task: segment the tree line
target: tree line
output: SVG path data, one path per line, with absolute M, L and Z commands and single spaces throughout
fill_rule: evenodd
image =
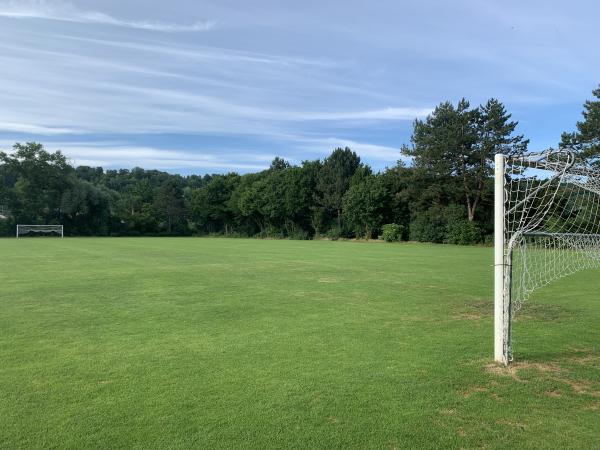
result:
M 15 143 L 12 152 L 0 152 L 0 235 L 14 235 L 15 224 L 63 224 L 67 235 L 131 236 L 146 235 L 214 235 L 267 237 L 301 239 L 320 238 L 375 238 L 382 235 L 387 240 L 407 240 L 465 244 L 490 242 L 493 231 L 493 158 L 495 153 L 517 154 L 526 152 L 529 141 L 516 132 L 518 124 L 496 98 L 474 108 L 464 99 L 455 104 L 443 102 L 423 120 L 415 120 L 410 144 L 399 150 L 413 161 L 408 166 L 399 161 L 393 166 L 376 173 L 350 148 L 337 148 L 328 157 L 293 165 L 277 156 L 266 171 L 241 175 L 237 173 L 185 176 L 141 168 L 113 170 L 85 166 L 73 167 L 61 152 L 47 152 L 41 143 Z M 600 87 L 593 92 L 595 99 L 585 103 L 582 120 L 574 132 L 564 133 L 560 145 L 572 147 L 593 162 L 600 153 Z

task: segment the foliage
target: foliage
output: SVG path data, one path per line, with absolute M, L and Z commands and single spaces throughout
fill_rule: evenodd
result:
M 424 242 L 442 243 L 445 242 L 447 237 L 446 232 L 447 219 L 443 210 L 438 207 L 433 207 L 429 209 L 415 214 L 410 223 L 409 234 L 409 239 L 413 241 Z
M 476 223 L 463 218 L 455 218 L 452 220 L 448 220 L 446 242 L 451 244 L 468 245 L 474 244 L 483 242 L 482 241 L 481 231 Z
M 382 227 L 382 238 L 387 242 L 397 242 L 402 240 L 403 234 L 403 230 L 404 230 L 403 226 L 399 224 L 392 223 L 390 224 L 384 224 Z
M 571 147 L 579 151 L 581 155 L 597 165 L 600 164 L 600 85 L 592 93 L 596 100 L 587 100 L 584 105 L 583 116 L 583 121 L 578 121 L 576 125 L 578 131 L 569 133 L 562 133 L 561 147 Z
M 342 231 L 341 229 L 334 226 L 327 231 L 326 237 L 331 240 L 335 241 L 341 238 L 342 236 Z
M 487 103 L 476 108 L 472 108 L 467 100 L 461 99 L 455 108 L 450 102 L 441 103 L 425 120 L 415 120 L 411 148 L 404 146 L 403 153 L 414 158 L 415 167 L 424 171 L 439 181 L 454 187 L 457 197 L 463 197 L 469 222 L 475 220 L 477 209 L 486 192 L 486 180 L 492 176 L 492 165 L 495 153 L 517 154 L 525 151 L 529 142 L 520 135 L 513 135 L 518 123 L 510 121 L 511 115 L 507 113 L 502 103 L 495 99 L 490 99 Z
M 374 231 L 380 228 L 383 220 L 388 194 L 380 176 L 367 175 L 353 184 L 344 195 L 343 202 L 344 217 L 348 225 L 358 237 L 363 237 L 370 239 Z
M 346 147 L 345 149 L 337 148 L 329 157 L 324 160 L 317 177 L 315 201 L 326 211 L 334 215 L 337 222 L 337 229 L 342 229 L 342 210 L 343 196 L 349 187 L 351 179 L 361 165 L 360 159 L 357 154 Z
M 141 168 L 113 170 L 81 166 L 72 168 L 60 152 L 48 153 L 39 143 L 16 144 L 12 152 L 0 154 L 0 198 L 5 208 L 13 212 L 0 230 L 1 235 L 13 235 L 13 223 L 63 223 L 67 235 L 180 235 L 195 234 L 251 236 L 302 239 L 323 236 L 333 239 L 355 236 L 370 238 L 379 234 L 383 223 L 398 223 L 405 230 L 412 229 L 411 237 L 421 240 L 445 241 L 436 235 L 446 231 L 424 230 L 436 224 L 427 211 L 436 205 L 448 206 L 456 203 L 452 183 L 444 182 L 418 169 L 398 165 L 375 175 L 351 149 L 336 149 L 326 160 L 306 161 L 297 167 L 280 158 L 275 158 L 268 169 L 261 172 L 239 175 L 235 173 L 184 177 Z

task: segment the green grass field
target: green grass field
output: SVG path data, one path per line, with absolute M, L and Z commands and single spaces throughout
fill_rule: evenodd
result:
M 488 248 L 409 244 L 186 238 L 90 238 L 72 239 L 0 239 L 0 449 L 25 448 L 299 448 L 568 448 L 591 449 L 600 447 L 600 272 L 582 272 L 536 292 L 515 323 L 515 363 L 509 371 L 492 365 L 492 250 Z

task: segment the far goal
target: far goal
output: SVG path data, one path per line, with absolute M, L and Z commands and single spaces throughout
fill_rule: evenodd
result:
M 63 225 L 34 225 L 18 224 L 16 227 L 16 238 L 27 236 L 38 235 L 42 235 L 57 236 L 63 238 L 64 234 Z
M 577 157 L 572 150 L 561 149 L 515 156 L 497 154 L 495 158 L 495 269 L 494 347 L 495 360 L 507 365 L 513 358 L 512 319 L 533 291 L 558 279 L 582 270 L 600 267 L 600 171 Z

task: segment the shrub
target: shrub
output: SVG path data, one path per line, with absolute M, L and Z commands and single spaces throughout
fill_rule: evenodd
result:
M 411 240 L 422 242 L 444 243 L 446 236 L 446 219 L 442 211 L 432 208 L 432 209 L 422 212 L 414 217 L 409 226 L 409 235 Z
M 13 236 L 15 232 L 16 224 L 16 223 L 13 217 L 9 217 L 6 219 L 0 219 L 0 236 Z
M 331 240 L 335 240 L 333 241 L 340 239 L 341 236 L 342 238 L 342 233 L 341 229 L 337 227 L 332 227 L 334 228 L 329 229 L 326 235 Z
M 300 229 L 296 229 L 288 234 L 288 239 L 293 240 L 308 240 L 310 237 L 308 231 Z
M 387 242 L 399 242 L 402 238 L 403 230 L 403 226 L 395 223 L 390 223 L 392 224 L 387 224 L 383 225 L 382 230 L 382 235 L 383 239 Z
M 465 245 L 469 245 L 481 242 L 482 239 L 480 230 L 477 224 L 466 219 L 460 219 L 458 220 L 452 220 L 448 222 L 447 229 L 447 242 L 451 244 Z

